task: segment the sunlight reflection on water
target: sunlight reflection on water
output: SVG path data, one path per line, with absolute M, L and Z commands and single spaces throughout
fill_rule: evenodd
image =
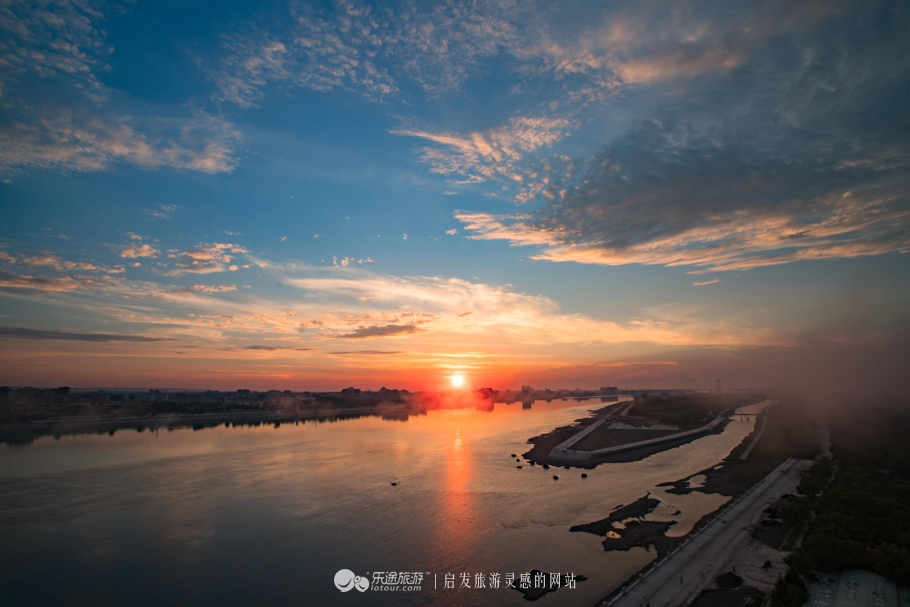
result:
M 658 483 L 685 478 L 718 462 L 751 431 L 752 421 L 732 421 L 723 432 L 633 463 L 601 465 L 582 480 L 578 470 L 561 470 L 556 482 L 549 471 L 525 465 L 520 471 L 509 454 L 526 452 L 526 439 L 584 416 L 600 403 L 536 402 L 530 410 L 499 404 L 491 411 L 439 410 L 401 422 L 368 417 L 331 423 L 168 431 L 39 439 L 30 446 L 0 448 L 0 571 L 5 579 L 0 602 L 64 603 L 73 595 L 88 603 L 301 604 L 524 605 L 521 594 L 507 590 L 433 590 L 433 574 L 464 572 L 572 571 L 589 577 L 574 590 L 547 595 L 539 604 L 590 605 L 653 557 L 653 551 L 604 552 L 597 535 L 567 532 L 570 526 L 607 517 L 611 509 L 653 491 Z M 342 567 L 360 573 L 391 570 L 431 572 L 419 593 L 339 593 L 331 580 Z M 702 496 L 680 506 L 682 527 L 720 499 Z

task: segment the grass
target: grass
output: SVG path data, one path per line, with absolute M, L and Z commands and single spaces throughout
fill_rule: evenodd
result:
M 744 607 L 760 607 L 764 604 L 767 599 L 767 595 L 760 591 L 755 591 L 749 599 L 745 604 Z
M 684 394 L 663 396 L 645 395 L 635 395 L 635 403 L 629 411 L 628 415 L 643 417 L 664 423 L 679 425 L 690 425 L 705 421 L 725 410 L 738 406 L 744 406 L 756 401 L 754 397 L 748 397 L 720 394 Z
M 788 552 L 792 551 L 795 545 L 801 531 L 801 528 L 793 527 L 789 532 L 781 545 L 780 550 Z
M 805 458 L 813 458 L 818 452 L 820 445 L 819 425 L 818 420 L 812 413 L 791 404 L 783 403 L 766 408 L 768 419 L 764 433 L 746 461 L 785 461 L 788 457 Z

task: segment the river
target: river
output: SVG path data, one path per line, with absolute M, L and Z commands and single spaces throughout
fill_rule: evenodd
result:
M 510 457 L 528 451 L 527 439 L 587 415 L 595 403 L 567 401 L 496 405 L 494 410 L 436 410 L 398 422 L 375 417 L 257 427 L 224 427 L 151 432 L 120 431 L 115 434 L 44 437 L 26 446 L 0 445 L 0 604 L 268 605 L 527 605 L 518 591 L 476 587 L 476 573 L 505 575 L 539 569 L 587 576 L 588 580 L 544 596 L 536 605 L 591 605 L 655 557 L 653 551 L 604 552 L 597 535 L 568 532 L 571 525 L 603 519 L 618 505 L 627 504 L 655 489 L 658 483 L 685 478 L 718 463 L 752 430 L 753 421 L 733 421 L 720 432 L 636 462 L 600 465 L 583 479 L 580 470 L 545 470 Z M 332 579 L 343 568 L 360 575 L 391 571 L 423 573 L 422 590 L 407 592 L 339 592 Z M 686 496 L 659 493 L 668 501 L 662 515 L 678 521 L 676 533 L 725 501 L 723 497 L 696 493 Z M 455 576 L 455 589 L 444 588 L 445 573 Z M 470 575 L 470 588 L 460 588 L 462 572 Z

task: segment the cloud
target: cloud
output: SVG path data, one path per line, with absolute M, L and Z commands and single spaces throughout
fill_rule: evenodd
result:
M 388 337 L 418 333 L 423 332 L 420 328 L 412 323 L 405 325 L 395 325 L 373 326 L 360 327 L 350 333 L 338 335 L 337 337 L 341 339 L 362 339 L 382 337 Z
M 275 346 L 251 345 L 247 346 L 229 347 L 223 349 L 226 351 L 240 351 L 244 350 L 251 351 L 265 351 L 269 352 L 278 351 L 309 351 L 313 348 L 299 348 Z
M 287 24 L 266 30 L 253 26 L 224 38 L 221 63 L 209 73 L 218 90 L 214 99 L 248 108 L 262 99 L 266 85 L 305 87 L 316 91 L 351 90 L 377 102 L 407 94 L 415 87 L 431 98 L 461 90 L 472 75 L 491 67 L 498 73 L 514 77 L 507 82 L 513 93 L 528 89 L 547 102 L 554 96 L 564 102 L 585 103 L 610 99 L 620 86 L 683 77 L 691 78 L 712 70 L 736 67 L 753 39 L 771 36 L 774 28 L 756 26 L 751 22 L 814 17 L 792 8 L 786 16 L 769 14 L 775 9 L 730 11 L 720 18 L 698 5 L 679 6 L 672 11 L 659 11 L 637 2 L 617 2 L 596 11 L 496 0 L 454 1 L 443 3 L 402 3 L 380 7 L 354 0 L 338 0 L 326 6 L 290 5 L 290 15 L 280 17 Z
M 231 124 L 212 116 L 200 115 L 189 118 L 139 120 L 125 115 L 97 114 L 101 108 L 44 107 L 42 116 L 22 114 L 14 121 L 0 122 L 0 174 L 14 174 L 25 170 L 98 171 L 106 169 L 118 162 L 126 162 L 148 169 L 167 167 L 211 173 L 230 172 L 236 163 L 232 153 L 240 134 Z
M 181 208 L 179 205 L 170 205 L 162 204 L 152 209 L 145 209 L 144 212 L 147 216 L 157 219 L 166 220 L 172 220 L 175 212 Z M 227 234 L 231 235 L 230 233 L 226 232 Z
M 0 16 L 0 30 L 4 33 L 3 44 L 0 50 L 4 69 L 0 78 L 0 94 L 7 98 L 9 90 L 22 82 L 26 76 L 35 75 L 46 78 L 58 78 L 70 81 L 83 88 L 86 94 L 103 96 L 104 88 L 94 73 L 107 68 L 104 59 L 113 49 L 106 43 L 103 31 L 94 25 L 103 17 L 89 2 L 64 2 L 53 5 L 43 5 L 20 0 L 12 0 L 5 3 Z
M 449 235 L 456 235 L 458 232 L 458 230 L 453 228 L 453 229 L 446 230 L 446 234 Z
M 153 246 L 146 244 L 139 245 L 137 244 L 133 244 L 126 247 L 121 250 L 120 257 L 133 259 L 138 258 L 155 258 L 161 252 Z
M 181 341 L 173 338 L 163 338 L 129 334 L 79 333 L 55 330 L 45 330 L 20 327 L 11 327 L 0 327 L 0 336 L 23 339 L 42 340 L 56 340 L 79 341 L 108 343 L 119 342 L 133 342 L 140 343 Z
M 193 285 L 185 287 L 165 291 L 171 294 L 185 295 L 221 293 L 234 291 L 237 289 L 236 285 Z
M 457 176 L 469 182 L 477 183 L 493 179 L 520 184 L 527 179 L 525 172 L 530 170 L 521 163 L 526 155 L 541 148 L 550 146 L 569 135 L 575 124 L 565 118 L 527 117 L 514 117 L 504 126 L 481 132 L 474 132 L 467 135 L 441 134 L 411 129 L 401 129 L 390 131 L 396 135 L 414 137 L 428 141 L 434 145 L 422 148 L 423 160 L 431 166 L 431 172 Z M 528 199 L 543 187 L 539 186 L 537 190 L 524 193 Z
M 91 277 L 79 276 L 66 276 L 52 277 L 37 275 L 24 275 L 0 271 L 0 289 L 23 289 L 41 291 L 76 291 L 87 290 L 107 286 L 103 280 Z
M 668 306 L 646 310 L 642 315 L 623 323 L 560 312 L 560 305 L 545 296 L 516 293 L 507 286 L 499 287 L 452 278 L 428 277 L 397 277 L 346 268 L 342 277 L 285 278 L 286 283 L 318 296 L 331 308 L 316 319 L 300 322 L 301 328 L 312 331 L 321 339 L 350 339 L 412 336 L 416 338 L 437 334 L 470 335 L 472 339 L 484 338 L 498 343 L 529 344 L 646 342 L 683 345 L 702 344 L 781 343 L 782 337 L 775 332 L 735 317 L 721 318 L 704 311 Z M 352 303 L 359 312 L 353 313 Z
M 716 279 L 700 282 L 693 282 L 692 285 L 697 287 L 701 286 L 705 286 L 722 282 L 722 280 L 718 278 L 714 278 Z
M 890 4 L 848 6 L 804 22 L 783 19 L 776 37 L 763 31 L 744 39 L 731 38 L 722 43 L 740 51 L 695 53 L 672 65 L 711 64 L 713 68 L 671 77 L 687 78 L 619 135 L 584 163 L 584 169 L 561 178 L 555 171 L 541 193 L 546 203 L 532 213 L 494 214 L 464 211 L 456 215 L 475 239 L 505 240 L 514 245 L 539 247 L 534 259 L 606 265 L 639 264 L 690 267 L 699 272 L 741 270 L 810 260 L 848 258 L 910 252 L 910 120 L 897 93 L 910 84 L 910 43 L 901 28 L 910 26 L 909 15 L 893 13 L 887 26 L 877 18 Z M 699 44 L 721 44 L 721 36 L 708 27 Z M 738 31 L 730 23 L 719 30 Z
M 427 4 L 419 3 L 377 8 L 361 2 L 339 0 L 322 9 L 308 4 L 291 4 L 287 26 L 267 32 L 255 28 L 224 38 L 224 54 L 218 67 L 212 70 L 211 77 L 217 88 L 216 100 L 244 107 L 255 105 L 263 96 L 262 90 L 268 83 L 307 88 L 318 91 L 351 90 L 377 101 L 397 95 L 406 81 L 433 97 L 456 90 L 468 79 L 474 67 L 481 59 L 494 56 L 512 41 L 515 28 L 509 19 L 515 16 L 514 5 L 498 2 Z
M 336 256 L 332 256 L 332 262 L 333 266 L 338 267 L 346 267 L 350 265 L 355 263 L 360 264 L 367 264 L 375 262 L 371 257 L 357 259 L 353 257 L 344 257 L 340 259 Z
M 0 261 L 10 264 L 15 264 L 35 268 L 44 268 L 49 267 L 57 271 L 78 271 L 101 272 L 109 274 L 119 274 L 125 271 L 123 266 L 107 267 L 97 263 L 81 262 L 76 262 L 62 259 L 52 252 L 45 251 L 20 253 L 17 257 L 0 250 Z
M 392 351 L 370 350 L 359 350 L 357 351 L 338 351 L 326 352 L 327 355 L 346 356 L 356 356 L 358 355 L 373 356 L 396 355 L 406 353 L 402 351 Z
M 153 114 L 149 108 L 105 85 L 99 75 L 111 70 L 107 60 L 114 49 L 108 43 L 102 25 L 106 19 L 101 4 L 88 0 L 42 4 L 19 0 L 10 0 L 0 11 L 0 64 L 4 68 L 0 77 L 0 96 L 4 101 L 3 115 L 0 119 L 0 174 L 13 175 L 32 170 L 81 171 L 99 171 L 123 161 L 148 169 L 168 167 L 213 173 L 230 171 L 235 163 L 233 154 L 239 135 L 231 124 L 220 118 L 195 110 L 171 116 Z
M 217 243 L 207 244 L 203 243 L 180 254 L 169 255 L 176 260 L 173 268 L 163 273 L 168 276 L 179 276 L 187 273 L 204 274 L 238 270 L 238 265 L 229 265 L 234 255 L 248 253 L 247 249 L 239 245 L 228 243 Z

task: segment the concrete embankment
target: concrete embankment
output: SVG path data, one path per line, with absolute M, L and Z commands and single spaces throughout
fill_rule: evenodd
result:
M 555 459 L 582 460 L 603 457 L 628 451 L 635 450 L 691 438 L 714 432 L 727 418 L 719 416 L 705 426 L 694 429 L 646 440 L 592 450 L 575 450 L 570 447 L 602 425 L 607 419 L 600 420 L 582 430 L 574 436 L 554 448 L 550 453 L 550 457 Z

